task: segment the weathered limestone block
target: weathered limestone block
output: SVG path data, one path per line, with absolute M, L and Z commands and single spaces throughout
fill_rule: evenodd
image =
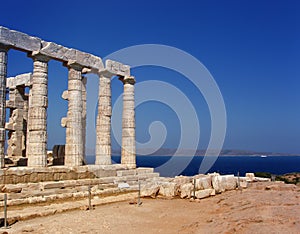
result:
M 57 188 L 55 189 L 60 188 L 58 189 L 64 188 L 64 182 L 54 181 L 55 182 L 49 181 L 51 182 L 44 182 L 40 183 L 41 187 L 41 190 L 50 189 Z
M 212 183 L 213 187 L 216 191 L 216 193 L 221 193 L 225 191 L 226 190 L 232 190 L 236 188 L 237 186 L 237 179 L 233 176 L 235 175 L 222 175 L 224 176 L 216 175 L 212 175 Z
M 76 62 L 81 65 L 85 67 L 86 67 L 97 70 L 97 71 L 105 69 L 101 58 L 98 57 L 88 53 L 76 50 Z
M 117 176 L 119 177 L 131 175 L 137 175 L 137 170 L 135 169 L 131 169 L 133 170 L 123 170 L 117 171 Z
M 20 193 L 25 186 L 21 184 L 13 185 L 15 184 L 6 184 L 6 186 L 5 184 L 3 188 L 2 186 L 1 192 L 6 193 Z
M 7 78 L 6 88 L 14 89 L 18 86 L 29 86 L 31 85 L 32 77 L 32 73 L 24 73 L 26 74 L 22 74 L 15 76 L 17 77 L 11 77 Z
M 226 191 L 233 190 L 237 188 L 237 178 L 233 175 L 224 175 L 223 177 L 222 175 L 222 180 L 224 184 L 224 187 Z
M 196 189 L 199 190 L 208 189 L 212 188 L 212 180 L 211 176 L 202 176 L 204 177 L 200 177 L 195 180 L 196 184 Z
M 166 183 L 162 183 L 160 184 L 159 195 L 161 195 L 167 197 L 175 197 L 178 193 L 178 187 L 176 183 L 172 182 L 168 182 Z
M 219 175 L 211 175 L 212 177 L 212 185 L 216 192 L 217 193 L 221 193 L 225 191 L 224 185 L 223 185 L 222 181 L 222 177 Z
M 43 54 L 55 59 L 65 62 L 75 62 L 83 67 L 91 68 L 93 70 L 97 71 L 97 72 L 104 69 L 104 66 L 101 58 L 98 57 L 91 54 L 80 51 L 73 49 L 67 48 L 57 44 L 50 42 L 42 41 L 42 47 L 40 51 Z
M 130 76 L 130 67 L 128 65 L 124 65 L 121 63 L 111 60 L 107 59 L 105 63 L 105 69 L 109 72 L 116 75 L 123 76 Z
M 253 173 L 246 173 L 245 176 L 251 183 L 252 180 L 253 182 L 255 178 L 255 174 Z
M 135 170 L 139 176 L 140 175 L 149 173 L 153 173 L 154 172 L 154 168 L 138 167 L 140 168 L 138 168 Z
M 246 181 L 240 181 L 240 187 L 243 188 L 247 188 L 248 186 L 248 182 Z
M 16 49 L 28 52 L 36 51 L 40 50 L 41 46 L 41 41 L 39 38 L 30 36 L 24 33 L 23 33 L 16 31 L 0 26 L 0 43 L 10 46 Z
M 141 197 L 148 197 L 155 198 L 158 194 L 160 187 L 158 184 L 154 183 L 146 183 L 141 186 Z
M 42 41 L 42 47 L 40 51 L 41 53 L 54 59 L 60 60 L 61 61 L 66 62 L 70 60 L 75 60 L 76 56 L 76 52 L 74 49 L 70 49 L 52 42 Z
M 254 180 L 256 182 L 269 182 L 272 180 L 269 178 L 255 177 Z
M 210 196 L 215 194 L 215 190 L 213 189 L 206 189 L 202 190 L 199 190 L 195 192 L 195 195 L 197 199 L 202 199 Z
M 185 183 L 187 184 L 182 184 L 180 187 L 180 197 L 183 198 L 190 198 L 193 192 L 194 186 L 192 183 Z

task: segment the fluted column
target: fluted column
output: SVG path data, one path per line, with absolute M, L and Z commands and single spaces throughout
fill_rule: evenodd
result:
M 48 88 L 48 65 L 49 57 L 47 57 L 37 53 L 32 53 L 31 57 L 32 57 L 34 62 L 33 64 L 32 87 L 30 93 L 29 107 L 28 114 L 28 126 L 27 146 L 26 155 L 28 159 L 28 167 L 47 167 L 47 124 Z
M 68 107 L 66 129 L 66 135 L 65 158 L 65 165 L 70 166 L 82 166 L 84 158 L 83 151 L 84 153 L 83 146 L 83 133 L 82 129 L 83 125 L 82 116 L 83 118 L 82 86 L 83 88 L 82 81 L 82 67 L 75 63 L 71 64 L 69 62 L 68 67 L 69 70 L 68 75 Z
M 6 85 L 7 65 L 7 53 L 8 49 L 0 44 L 0 168 L 4 168 L 5 146 L 5 132 L 6 112 L 6 104 L 5 106 L 6 100 Z
M 122 129 L 122 145 L 121 160 L 121 164 L 125 164 L 130 168 L 136 168 L 136 156 L 135 133 L 135 120 L 134 97 L 134 88 L 135 80 L 133 76 L 129 76 L 127 77 L 121 77 L 120 80 L 124 83 L 123 104 Z
M 96 159 L 95 164 L 100 165 L 107 165 L 111 164 L 111 111 L 112 113 L 111 104 L 111 78 L 112 74 L 108 73 L 100 74 L 99 81 L 99 85 L 98 108 L 98 112 L 96 126 Z

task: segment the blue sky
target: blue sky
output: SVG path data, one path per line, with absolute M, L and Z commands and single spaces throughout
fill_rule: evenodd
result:
M 300 107 L 300 3 L 296 1 L 171 1 L 100 1 L 53 1 L 47 3 L 39 1 L 6 1 L 1 3 L 0 25 L 27 33 L 68 47 L 75 48 L 103 57 L 120 49 L 139 44 L 160 44 L 172 46 L 191 54 L 204 64 L 213 76 L 223 95 L 227 113 L 227 132 L 223 148 L 296 153 L 300 153 Z M 210 117 L 208 108 L 201 93 L 190 81 L 176 72 L 156 67 L 141 67 L 131 70 L 138 82 L 153 80 L 165 81 L 183 91 L 193 104 L 198 115 L 201 128 L 201 136 L 198 148 L 205 148 L 208 143 L 210 131 Z M 49 108 L 48 115 L 49 149 L 54 144 L 64 144 L 65 130 L 60 127 L 60 118 L 66 115 L 67 102 L 60 98 L 61 92 L 67 88 L 67 69 L 58 62 L 51 61 L 49 65 Z M 144 142 L 149 141 L 148 125 L 154 121 L 164 122 L 168 135 L 163 147 L 176 148 L 180 140 L 180 119 L 172 109 L 163 104 L 151 101 L 136 108 L 137 140 Z M 8 77 L 32 70 L 32 61 L 22 52 L 9 51 Z M 122 85 L 115 78 L 112 82 L 113 88 L 113 102 L 122 92 Z M 113 146 L 117 149 L 117 144 L 113 140 Z M 95 77 L 91 77 L 95 82 Z

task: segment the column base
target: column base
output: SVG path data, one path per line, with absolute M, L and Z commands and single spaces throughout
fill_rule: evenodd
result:
M 110 165 L 112 164 L 111 159 L 111 157 L 109 156 L 99 156 L 97 157 L 96 155 L 95 165 Z
M 122 164 L 120 165 L 124 165 L 129 169 L 136 169 L 137 168 L 136 164 Z

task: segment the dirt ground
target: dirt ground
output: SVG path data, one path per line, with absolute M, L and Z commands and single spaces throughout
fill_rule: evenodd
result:
M 38 218 L 17 223 L 7 230 L 8 233 L 116 233 L 129 234 L 140 233 L 185 233 L 189 234 L 196 233 L 287 233 L 300 233 L 300 187 L 278 184 L 257 183 L 242 191 L 229 191 L 219 195 L 198 201 L 193 201 L 178 199 L 142 199 L 143 204 L 139 207 L 136 205 L 130 205 L 129 201 L 98 206 L 92 211 L 77 210 L 51 216 Z

